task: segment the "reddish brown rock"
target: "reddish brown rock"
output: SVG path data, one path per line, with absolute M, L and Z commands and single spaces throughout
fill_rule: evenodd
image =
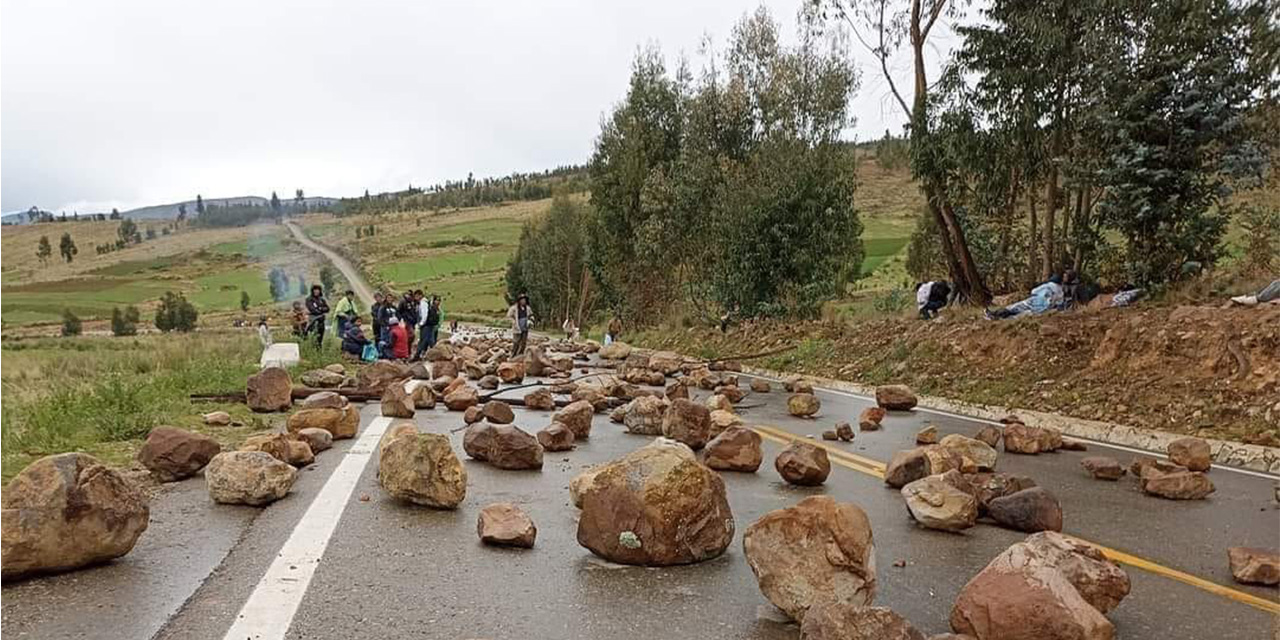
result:
M 550 411 L 555 409 L 555 400 L 551 391 L 543 386 L 525 395 L 524 400 L 527 409 Z
M 414 418 L 415 404 L 411 395 L 406 392 L 402 384 L 389 384 L 384 390 L 381 397 L 381 416 L 408 419 Z
M 581 401 L 585 401 L 592 405 L 594 411 L 600 411 L 608 407 L 609 404 L 608 397 L 600 387 L 588 385 L 581 385 L 571 393 L 571 401 L 576 402 Z
M 1123 466 L 1113 458 L 1102 456 L 1091 456 L 1081 460 L 1080 465 L 1095 479 L 1114 481 L 1118 480 L 1126 474 L 1125 470 Z
M 662 432 L 664 436 L 682 443 L 695 450 L 700 449 L 705 446 L 711 436 L 710 414 L 707 407 L 688 400 L 678 398 L 671 401 L 671 405 L 664 414 L 662 422 Z
M 1170 461 L 1186 468 L 1191 471 L 1207 471 L 1211 468 L 1212 459 L 1208 443 L 1200 438 L 1190 437 L 1183 437 L 1170 442 L 1167 447 L 1167 451 Z
M 762 437 L 752 429 L 736 426 L 732 426 L 727 428 L 708 443 L 702 454 L 702 461 L 709 467 L 716 470 L 750 472 L 756 472 L 762 461 Z
M 535 436 L 524 431 L 513 425 L 505 424 L 494 427 L 486 455 L 488 463 L 499 469 L 522 470 L 541 469 L 543 465 L 543 448 Z
M 720 410 L 734 412 L 733 406 L 727 397 L 718 393 L 707 398 L 703 405 L 710 411 Z
M 577 534 L 578 543 L 606 560 L 631 565 L 660 566 L 694 563 L 719 556 L 733 539 L 734 521 L 726 497 L 724 483 L 718 474 L 699 462 L 685 445 L 660 439 L 620 459 L 593 470 L 588 489 L 584 492 Z
M 1025 476 L 1018 476 L 1006 473 L 979 473 L 967 475 L 967 479 L 974 492 L 979 504 L 979 515 L 986 515 L 989 503 L 994 499 L 1010 495 L 1029 488 L 1037 486 L 1034 480 Z
M 838 502 L 827 496 L 811 496 L 790 507 L 767 513 L 748 528 L 743 535 L 743 548 L 748 562 L 765 597 L 794 620 L 803 622 L 810 608 L 828 604 L 867 606 L 874 600 L 876 577 L 872 531 L 867 515 L 855 504 Z
M 933 425 L 929 425 L 917 432 L 915 440 L 918 445 L 924 445 L 937 444 L 938 440 L 938 431 L 936 426 Z
M 731 404 L 736 404 L 742 401 L 746 396 L 746 391 L 735 385 L 725 385 L 716 389 L 716 393 L 723 396 L 729 400 Z
M 1020 423 L 1013 423 L 1006 426 L 1002 435 L 1005 451 L 1009 453 L 1032 455 L 1040 453 L 1042 440 L 1040 429 L 1029 427 Z
M 689 397 L 688 386 L 679 381 L 675 381 L 667 385 L 665 391 L 665 398 L 672 400 L 679 398 L 688 399 Z
M 751 391 L 757 393 L 768 393 L 772 391 L 772 388 L 769 382 L 761 379 L 753 379 L 749 384 Z
M 323 429 L 313 428 L 306 428 L 298 431 L 292 436 L 301 441 L 306 442 L 313 454 L 317 454 L 332 447 L 333 435 L 328 431 Z
M 882 421 L 887 413 L 885 409 L 878 406 L 876 407 L 869 407 L 865 409 L 860 413 L 859 422 L 860 430 L 865 431 L 874 431 L 880 429 Z
M 884 478 L 885 483 L 895 488 L 901 488 L 907 484 L 930 475 L 930 465 L 929 460 L 920 446 L 914 449 L 902 450 L 895 453 L 886 467 Z
M 552 421 L 562 423 L 573 432 L 576 440 L 584 440 L 589 438 L 595 408 L 587 401 L 578 401 L 571 403 L 552 416 Z
M 463 418 L 465 424 L 470 425 L 477 423 L 483 420 L 482 409 L 480 405 L 473 405 L 466 408 Z
M 465 383 L 444 395 L 444 403 L 447 408 L 452 411 L 464 411 L 471 407 L 476 406 L 479 402 L 479 398 L 475 389 L 465 385 Z M 462 380 L 460 377 L 454 380 Z
M 988 425 L 978 431 L 974 438 L 985 443 L 993 448 L 997 446 L 1001 439 L 1001 433 L 1000 429 L 994 426 Z
M 850 424 L 846 422 L 841 422 L 836 424 L 835 431 L 838 439 L 842 441 L 849 442 L 854 440 L 855 436 L 854 430 Z
M 537 434 L 538 443 L 541 444 L 545 451 L 550 451 L 554 452 L 571 450 L 575 448 L 575 438 L 572 431 L 561 423 L 553 422 L 547 427 L 541 430 Z
M 1063 520 L 1062 509 L 1056 497 L 1042 487 L 1033 487 L 991 500 L 987 503 L 987 512 L 1000 526 L 1029 533 L 1044 531 L 1061 532 Z
M 1141 489 L 1148 494 L 1167 499 L 1176 500 L 1203 500 L 1216 491 L 1214 484 L 1204 472 L 1196 472 L 1183 469 L 1171 471 L 1163 471 L 1153 465 L 1144 470 L 1140 478 Z
M 513 422 L 515 418 L 512 408 L 506 403 L 500 400 L 490 400 L 484 404 L 481 411 L 484 418 L 488 421 L 495 424 L 509 424 Z
M 828 441 L 838 441 L 839 438 L 835 430 L 824 430 L 821 434 L 822 439 Z
M 999 555 L 961 590 L 950 615 L 952 630 L 982 639 L 1031 638 L 1047 640 L 1110 640 L 1115 631 L 1103 615 L 1112 609 L 1129 593 L 1130 585 L 1127 575 L 1094 548 L 1056 533 L 1046 532 L 1033 535 Z
M 463 444 L 464 453 L 471 458 L 480 461 L 487 461 L 489 452 L 492 448 L 495 426 L 486 422 L 475 422 L 464 431 Z
M 356 387 L 369 388 L 381 392 L 385 387 L 394 382 L 401 382 L 413 376 L 408 365 L 387 360 L 379 360 L 361 368 L 356 377 Z
M 732 412 L 720 410 L 710 411 L 709 417 L 710 423 L 709 437 L 714 437 L 718 435 L 727 428 L 743 424 L 741 417 Z
M 495 503 L 484 507 L 479 515 L 477 523 L 477 533 L 483 543 L 498 546 L 510 546 L 524 548 L 533 548 L 536 539 L 537 529 L 531 518 L 521 509 L 510 503 Z
M 877 403 L 880 407 L 890 410 L 911 410 L 917 405 L 917 398 L 910 388 L 905 385 L 883 385 L 877 387 L 875 395 Z
M 219 443 L 210 437 L 169 426 L 161 426 L 151 430 L 146 441 L 137 454 L 137 460 L 148 469 L 153 477 L 160 482 L 172 482 L 192 476 L 209 463 L 221 450 Z
M 509 384 L 518 384 L 523 381 L 525 374 L 525 366 L 523 362 L 503 362 L 498 365 L 496 373 L 501 382 Z
M 905 619 L 887 607 L 870 607 L 844 603 L 822 605 L 811 607 L 805 616 L 800 631 L 800 640 L 926 640 L 925 636 L 917 630 Z
M 271 366 L 263 369 L 258 373 L 248 377 L 246 389 L 246 405 L 255 412 L 272 412 L 288 410 L 292 405 L 292 384 L 288 372 L 283 368 Z
M 1280 584 L 1280 551 L 1243 547 L 1232 547 L 1228 549 L 1229 562 L 1233 578 L 1238 582 L 1246 584 L 1273 585 Z
M 1054 427 L 1045 426 L 1033 429 L 1039 440 L 1039 452 L 1044 453 L 1057 451 L 1063 447 L 1063 438 L 1060 430 Z
M 815 486 L 823 484 L 829 475 L 830 471 L 830 462 L 826 450 L 813 444 L 798 441 L 794 441 L 775 458 L 775 468 L 784 480 L 791 484 L 802 486 Z
M 39 574 L 66 571 L 118 558 L 128 553 L 149 524 L 149 506 L 145 494 L 121 475 L 87 454 L 65 453 L 40 458 L 19 472 L 3 491 L 3 509 L 0 558 L 3 580 Z

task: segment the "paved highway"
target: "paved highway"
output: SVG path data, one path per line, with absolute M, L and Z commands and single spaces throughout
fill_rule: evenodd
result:
M 920 529 L 910 520 L 899 494 L 877 477 L 893 451 L 913 445 L 915 431 L 930 422 L 943 433 L 975 433 L 984 422 L 920 410 L 889 415 L 882 431 L 859 433 L 853 443 L 820 443 L 832 449 L 833 473 L 824 487 L 800 488 L 784 485 L 770 463 L 787 440 L 817 434 L 838 420 L 854 421 L 868 399 L 819 389 L 824 408 L 815 421 L 786 415 L 781 390 L 744 399 L 743 418 L 765 435 L 766 461 L 757 474 L 724 474 L 739 536 L 722 557 L 699 565 L 671 568 L 618 567 L 597 558 L 575 543 L 576 515 L 566 486 L 579 471 L 648 443 L 597 414 L 591 438 L 569 453 L 548 453 L 542 471 L 502 471 L 468 460 L 468 498 L 457 511 L 435 511 L 398 504 L 382 494 L 376 482 L 376 438 L 387 425 L 374 404 L 364 409 L 361 438 L 343 441 L 304 471 L 291 496 L 265 509 L 211 504 L 199 477 L 169 486 L 153 508 L 153 524 L 132 554 L 104 567 L 23 582 L 3 589 L 3 633 L 10 637 L 53 638 L 471 638 L 796 638 L 798 633 L 761 595 L 741 551 L 740 533 L 760 515 L 820 492 L 861 505 L 873 524 L 880 585 L 877 602 L 894 608 L 927 633 L 945 632 L 951 602 L 962 585 L 998 553 L 1024 535 L 984 524 L 959 535 Z M 1108 452 L 1094 444 L 1090 451 L 1024 456 L 1001 454 L 1000 470 L 1030 475 L 1061 498 L 1068 533 L 1105 547 L 1122 561 L 1133 582 L 1132 594 L 1110 615 L 1121 638 L 1273 638 L 1279 608 L 1276 591 L 1233 584 L 1225 558 L 1228 545 L 1275 547 L 1280 541 L 1280 511 L 1271 499 L 1275 478 L 1218 469 L 1210 473 L 1219 490 L 1205 502 L 1172 502 L 1144 496 L 1130 480 L 1113 483 L 1092 480 L 1077 466 L 1081 456 Z M 495 549 L 479 545 L 474 524 L 480 508 L 497 500 L 522 504 L 539 526 L 534 550 Z M 420 411 L 415 419 L 422 431 L 445 433 L 462 425 L 460 412 Z M 533 432 L 549 423 L 550 413 L 517 409 L 517 425 Z M 462 459 L 461 433 L 452 438 Z M 1111 451 L 1125 462 L 1133 455 Z

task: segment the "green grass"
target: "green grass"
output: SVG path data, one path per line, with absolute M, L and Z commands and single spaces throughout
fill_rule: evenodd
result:
M 446 315 L 446 321 L 456 314 L 465 314 L 490 318 L 501 317 L 506 313 L 507 305 L 504 295 L 505 289 L 502 272 L 493 272 L 458 276 L 431 282 L 422 288 L 427 295 L 440 295 L 442 299 L 442 307 Z
M 269 419 L 251 414 L 244 405 L 191 404 L 188 393 L 243 390 L 246 376 L 255 371 L 260 349 L 251 330 L 241 332 L 152 335 L 123 338 L 88 336 L 5 342 L 3 349 L 4 369 L 2 379 L 4 398 L 0 436 L 3 444 L 0 460 L 6 482 L 29 462 L 41 456 L 70 451 L 84 451 L 115 465 L 126 465 L 150 429 L 163 423 L 208 432 L 224 442 L 234 442 L 250 431 L 269 427 Z M 246 424 L 241 428 L 212 428 L 203 426 L 199 413 L 224 409 Z
M 271 299 L 266 267 L 244 267 L 229 271 L 219 272 L 196 278 L 195 283 L 199 288 L 187 297 L 200 311 L 233 310 L 239 308 L 241 291 L 248 291 L 252 305 L 267 302 Z M 296 295 L 296 280 L 291 280 L 291 293 Z
M 261 233 L 244 240 L 217 244 L 210 247 L 209 252 L 216 255 L 228 256 L 237 255 L 258 259 L 266 258 L 280 252 L 282 248 L 282 240 L 280 234 L 274 230 L 268 233 Z
M 93 270 L 91 273 L 98 275 L 118 277 L 150 273 L 161 273 L 175 266 L 190 261 L 190 256 L 165 256 L 148 260 L 126 261 Z
M 406 235 L 394 242 L 398 244 L 405 244 L 428 248 L 445 243 L 453 243 L 471 236 L 489 245 L 508 246 L 516 246 L 523 226 L 523 221 L 503 218 L 496 218 L 441 226 Z
M 421 260 L 375 264 L 373 269 L 376 278 L 393 285 L 417 285 L 425 281 L 448 276 L 498 271 L 504 269 L 507 261 L 512 252 L 508 249 L 487 249 L 472 251 L 442 253 L 431 255 Z
M 159 298 L 167 291 L 183 288 L 178 283 L 157 280 L 99 278 L 83 278 L 25 285 L 6 288 L 0 301 L 0 310 L 4 324 L 60 321 L 63 309 L 69 309 L 82 318 L 109 316 L 113 307 L 138 304 Z
M 865 255 L 862 267 L 862 274 L 868 275 L 874 272 L 887 260 L 903 249 L 909 241 L 909 237 L 891 237 L 887 238 L 864 239 L 863 244 Z

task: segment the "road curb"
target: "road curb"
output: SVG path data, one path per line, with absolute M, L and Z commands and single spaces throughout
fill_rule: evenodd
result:
M 1029 426 L 1050 426 L 1058 429 L 1065 435 L 1093 441 L 1132 448 L 1163 455 L 1169 443 L 1184 435 L 1107 422 L 1089 420 L 1019 408 L 970 403 L 933 396 L 919 395 L 919 407 L 995 422 L 1010 414 L 1016 414 Z M 1209 444 L 1212 458 L 1216 464 L 1272 474 L 1280 475 L 1280 448 L 1240 443 L 1208 438 L 1201 438 Z M 874 398 L 875 387 L 841 380 L 805 375 L 804 378 L 815 382 L 818 386 Z M 744 365 L 743 373 L 779 379 L 800 375 Z

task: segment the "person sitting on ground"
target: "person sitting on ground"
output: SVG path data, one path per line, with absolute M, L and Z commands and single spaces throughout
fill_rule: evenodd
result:
M 389 315 L 384 315 L 384 319 L 382 329 L 382 333 L 376 344 L 380 359 L 391 359 L 394 339 L 392 331 L 400 322 L 393 310 Z
M 1049 310 L 1057 308 L 1062 304 L 1063 292 L 1061 285 L 1062 280 L 1060 275 L 1054 274 L 1048 281 L 1034 288 L 1031 292 L 1030 297 L 994 311 L 988 309 L 985 313 L 987 319 L 992 320 L 1010 318 L 1028 314 L 1042 314 Z
M 1261 303 L 1267 303 L 1280 304 L 1280 278 L 1273 281 L 1265 287 L 1256 295 L 1244 295 L 1231 298 L 1231 303 L 1247 306 L 1255 306 Z
M 343 296 L 338 302 L 334 310 L 335 318 L 335 326 L 338 337 L 344 335 L 347 325 L 354 316 L 357 315 L 354 299 L 354 292 L 349 289 L 344 292 Z
M 267 323 L 267 316 L 261 316 L 258 323 L 257 329 L 259 340 L 264 348 L 271 346 L 273 342 L 271 333 Z
M 938 311 L 947 305 L 950 297 L 951 291 L 949 284 L 944 280 L 927 282 L 918 284 L 916 290 L 916 300 L 920 319 L 930 319 L 938 316 Z
M 391 336 L 391 357 L 398 360 L 406 360 L 410 355 L 410 333 L 407 327 L 408 323 L 405 319 L 401 319 L 394 324 L 390 332 Z
M 534 322 L 534 314 L 529 302 L 527 294 L 521 293 L 515 303 L 508 310 L 507 317 L 512 323 L 513 341 L 512 358 L 517 357 L 525 352 L 530 327 Z
M 323 295 L 323 288 L 319 285 L 313 285 L 309 296 L 306 300 L 306 307 L 309 319 L 307 333 L 315 332 L 317 348 L 322 347 L 327 315 L 329 311 L 329 306 Z
M 306 313 L 301 301 L 295 301 L 292 306 L 292 318 L 291 318 L 293 334 L 298 337 L 304 337 L 307 332 L 307 324 Z
M 347 331 L 342 337 L 341 348 L 343 352 L 355 356 L 357 359 L 361 357 L 365 345 L 371 344 L 369 340 L 363 333 L 360 316 L 355 316 L 348 325 Z

